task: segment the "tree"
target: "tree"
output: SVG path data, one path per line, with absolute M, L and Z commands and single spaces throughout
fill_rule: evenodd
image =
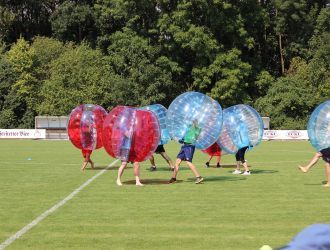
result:
M 0 66 L 0 74 L 4 77 L 0 89 L 3 97 L 0 102 L 0 117 L 3 113 L 2 126 L 5 127 L 18 127 L 30 128 L 34 126 L 34 118 L 38 113 L 37 108 L 43 101 L 40 91 L 44 82 L 50 76 L 50 63 L 54 60 L 69 47 L 69 45 L 65 46 L 60 42 L 49 38 L 36 37 L 31 45 L 22 38 L 17 41 L 17 43 L 12 46 L 9 51 L 3 54 Z
M 92 7 L 88 4 L 84 3 L 79 3 L 67 0 L 57 7 L 51 17 L 51 23 L 53 31 L 53 36 L 63 41 L 72 41 L 78 43 L 82 42 L 84 40 L 88 41 L 91 44 L 95 44 L 96 36 L 96 30 Z
M 275 0 L 274 4 L 275 10 L 275 32 L 278 37 L 278 46 L 281 64 L 281 73 L 284 74 L 289 63 L 293 57 L 298 56 L 306 59 L 307 53 L 307 44 L 313 33 L 316 18 L 319 13 L 324 1 L 314 1 L 316 2 L 305 0 L 294 1 L 286 0 Z
M 21 37 L 11 48 L 6 54 L 6 58 L 8 62 L 12 68 L 12 72 L 15 76 L 15 79 L 11 86 L 8 94 L 4 103 L 4 110 L 9 110 L 12 112 L 7 112 L 7 114 L 15 114 L 16 123 L 21 127 L 25 128 L 29 128 L 33 126 L 34 122 L 35 110 L 35 106 L 37 102 L 38 98 L 38 92 L 39 83 L 35 77 L 33 71 L 35 52 L 25 40 Z
M 71 49 L 74 46 L 70 43 L 64 44 L 56 39 L 44 37 L 36 36 L 33 40 L 31 47 L 35 52 L 34 61 L 34 73 L 39 82 L 42 82 L 50 77 L 51 72 L 49 71 L 51 70 L 50 66 L 52 61 L 56 59 L 62 54 Z
M 6 8 L 2 6 L 0 6 L 0 38 L 1 40 L 5 40 L 8 33 L 10 29 L 10 27 L 15 18 L 15 14 L 13 12 Z
M 7 60 L 4 52 L 4 48 L 1 48 L 0 51 L 0 103 L 0 127 L 5 128 L 9 128 L 9 127 L 17 125 L 17 122 L 14 121 L 15 117 L 15 115 L 12 110 L 8 109 L 6 101 L 7 97 L 11 90 L 11 87 L 15 81 L 16 80 L 15 75 L 12 68 L 10 64 Z
M 26 0 L 18 1 L 0 0 L 0 5 L 2 9 L 0 12 L 5 12 L 10 18 L 7 27 L 3 36 L 4 41 L 11 43 L 15 42 L 21 37 L 29 41 L 36 35 L 49 36 L 51 35 L 51 27 L 49 18 L 52 13 L 55 9 L 62 1 L 60 0 L 45 0 L 41 1 L 37 0 Z
M 211 93 L 211 97 L 217 100 L 224 106 L 230 106 L 239 103 L 244 103 L 252 101 L 246 93 L 249 85 L 246 79 L 249 75 L 251 71 L 251 65 L 240 60 L 240 51 L 234 49 L 226 53 L 221 54 L 219 53 L 212 64 L 211 63 L 208 67 L 196 68 L 193 71 L 194 85 L 202 92 L 206 91 Z
M 266 116 L 270 117 L 271 123 L 271 127 L 274 129 L 305 129 L 309 110 L 313 107 L 314 102 L 313 89 L 308 83 L 308 82 L 300 78 L 298 74 L 294 73 L 293 75 L 278 78 L 271 86 L 268 91 L 266 96 L 259 98 L 256 102 L 256 109 L 260 112 L 262 116 Z M 300 71 L 306 71 L 307 64 L 303 60 L 297 66 Z
M 107 52 L 107 48 L 110 44 L 110 36 L 116 32 L 120 31 L 124 28 L 128 28 L 132 30 L 142 37 L 147 37 L 152 38 L 157 31 L 155 29 L 159 13 L 157 9 L 157 5 L 158 1 L 152 0 L 141 0 L 137 1 L 129 0 L 97 0 L 94 5 L 94 9 L 96 24 L 98 28 L 99 35 L 97 39 L 98 45 L 105 54 Z
M 83 43 L 83 44 L 68 50 L 63 53 L 56 59 L 52 61 L 50 66 L 51 72 L 49 79 L 46 79 L 42 88 L 40 95 L 42 96 L 43 102 L 38 104 L 37 109 L 39 114 L 44 115 L 68 115 L 73 108 L 81 104 L 88 103 L 103 105 L 105 105 L 104 100 L 108 93 L 111 93 L 111 78 L 112 80 L 111 70 L 107 65 L 100 51 L 91 49 L 87 44 Z
M 113 90 L 112 103 L 117 104 L 123 104 L 135 106 L 138 105 L 143 106 L 152 103 L 161 103 L 165 105 L 169 105 L 171 98 L 175 97 L 178 92 L 177 87 L 173 84 L 172 79 L 175 75 L 179 73 L 180 69 L 177 64 L 169 60 L 167 57 L 159 55 L 159 47 L 148 45 L 148 40 L 139 36 L 133 31 L 126 28 L 121 32 L 117 32 L 110 37 L 111 44 L 108 49 L 109 56 L 108 57 L 109 63 L 115 72 L 117 81 L 113 81 Z

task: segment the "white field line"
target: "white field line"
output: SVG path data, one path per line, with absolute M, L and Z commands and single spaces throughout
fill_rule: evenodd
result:
M 17 232 L 2 243 L 0 245 L 0 250 L 4 249 L 31 229 L 48 216 L 64 205 L 69 201 L 76 195 L 93 181 L 101 175 L 105 173 L 110 167 L 117 163 L 118 159 L 113 162 L 106 168 L 101 171 L 89 179 L 65 198 L 39 216 L 30 223 Z

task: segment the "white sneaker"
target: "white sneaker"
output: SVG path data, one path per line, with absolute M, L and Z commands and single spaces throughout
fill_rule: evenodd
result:
M 251 175 L 250 171 L 244 171 L 245 172 L 241 174 L 243 175 Z
M 241 174 L 242 172 L 240 170 L 236 169 L 236 170 L 231 173 L 233 174 Z

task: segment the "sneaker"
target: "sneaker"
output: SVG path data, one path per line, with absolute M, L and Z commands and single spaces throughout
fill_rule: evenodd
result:
M 244 171 L 245 172 L 241 174 L 243 175 L 251 175 L 250 171 Z
M 218 162 L 216 166 L 218 168 L 220 168 L 221 166 Z
M 173 177 L 169 180 L 168 184 L 171 184 L 176 182 L 176 178 L 173 178 Z
M 206 162 L 205 165 L 206 168 L 210 167 L 209 166 L 209 162 Z
M 241 174 L 242 172 L 240 170 L 236 169 L 236 170 L 231 173 L 233 174 Z
M 155 166 L 151 166 L 149 170 L 152 171 L 156 171 L 157 170 Z
M 176 169 L 174 167 L 169 169 L 170 171 L 174 171 Z
M 203 179 L 203 177 L 199 176 L 200 177 L 196 177 L 195 184 L 198 184 L 202 183 Z

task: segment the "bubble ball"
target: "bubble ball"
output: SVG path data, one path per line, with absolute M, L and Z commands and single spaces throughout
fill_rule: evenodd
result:
M 116 106 L 107 116 L 103 125 L 103 144 L 106 151 L 110 156 L 117 158 L 123 161 L 134 162 L 140 162 L 146 160 L 153 154 L 157 147 L 160 139 L 160 127 L 156 116 L 153 112 L 125 106 Z
M 166 124 L 166 116 L 167 110 L 163 105 L 159 104 L 152 104 L 154 105 L 149 105 L 142 108 L 143 109 L 151 111 L 155 114 L 158 120 L 160 127 L 161 131 L 161 135 L 159 145 L 163 145 L 168 143 L 171 138 L 167 129 Z
M 209 155 L 210 156 L 220 156 L 221 154 L 221 149 L 216 141 L 215 143 L 211 145 L 211 146 L 206 149 L 204 149 L 201 151 Z
M 69 138 L 73 145 L 80 149 L 87 150 L 92 150 L 97 149 L 103 146 L 102 141 L 102 134 L 103 122 L 107 114 L 106 110 L 102 107 L 98 105 L 88 104 L 84 104 L 78 106 L 72 110 L 71 115 L 70 113 L 67 129 Z
M 201 149 L 205 149 L 211 146 L 219 137 L 222 125 L 222 109 L 219 103 L 206 95 L 198 92 L 186 92 L 175 98 L 168 108 L 166 120 L 168 130 L 170 135 L 174 140 L 178 141 L 184 137 L 192 125 L 193 121 L 197 121 L 199 129 L 201 127 L 201 132 L 198 137 L 195 144 L 196 148 Z
M 248 105 L 241 104 L 232 106 L 223 110 L 223 125 L 221 133 L 219 139 L 219 144 L 221 148 L 228 153 L 235 154 L 240 148 L 248 146 L 249 147 L 253 147 L 259 144 L 261 140 L 263 135 L 264 127 L 262 119 L 258 112 L 254 109 Z
M 318 151 L 330 147 L 330 100 L 328 100 L 323 103 L 316 107 L 316 108 L 312 113 L 308 123 L 307 130 L 310 141 L 313 147 Z

